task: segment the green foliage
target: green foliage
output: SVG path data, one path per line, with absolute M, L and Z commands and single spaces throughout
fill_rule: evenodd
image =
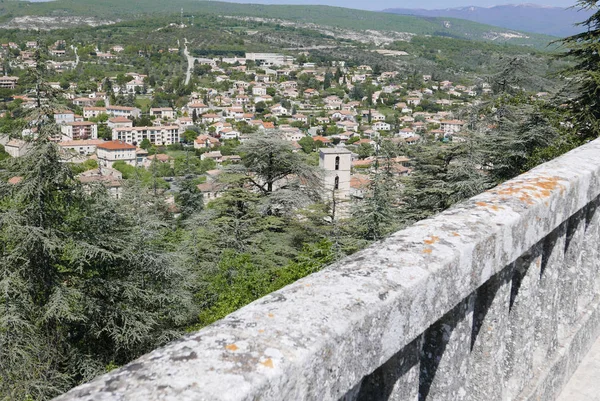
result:
M 150 142 L 148 138 L 144 138 L 141 142 L 140 144 L 140 148 L 145 149 L 143 150 L 148 150 L 152 147 L 152 143 Z
M 251 255 L 230 250 L 225 251 L 218 265 L 216 272 L 211 275 L 201 298 L 209 302 L 199 315 L 200 325 L 206 325 L 224 317 L 245 305 L 259 298 L 279 289 L 321 269 L 335 260 L 335 255 L 331 241 L 323 240 L 317 243 L 305 245 L 294 261 L 290 262 L 284 268 L 263 270 Z
M 185 143 L 189 144 L 193 144 L 195 140 L 198 136 L 198 133 L 195 131 L 187 129 L 182 135 L 182 138 Z
M 0 161 L 4 160 L 10 157 L 10 156 L 5 150 L 4 146 L 0 144 Z
M 371 156 L 374 154 L 374 150 L 373 146 L 367 143 L 362 143 L 356 148 L 356 152 L 361 160 Z
M 90 170 L 98 168 L 98 164 L 96 160 L 93 159 L 89 159 L 82 163 L 78 164 L 72 164 L 70 165 L 72 172 L 76 175 L 84 172 Z
M 242 157 L 243 168 L 237 169 L 246 175 L 248 181 L 257 189 L 265 194 L 272 194 L 276 184 L 285 189 L 291 189 L 298 186 L 300 181 L 310 184 L 319 182 L 318 172 L 313 168 L 297 153 L 293 152 L 289 142 L 280 140 L 275 137 L 255 136 L 239 147 Z
M 180 212 L 183 219 L 187 218 L 192 215 L 201 211 L 204 203 L 202 194 L 198 188 L 196 181 L 191 178 L 185 178 L 179 181 L 179 185 L 180 189 L 175 198 L 177 204 Z
M 187 281 L 191 275 L 166 248 L 163 238 L 166 227 L 156 218 L 150 202 L 137 192 L 126 195 L 126 200 L 118 204 L 101 187 L 86 192 L 75 179 L 69 166 L 60 162 L 57 146 L 42 139 L 33 144 L 33 149 L 24 157 L 11 160 L 0 180 L 0 279 L 0 393 L 4 399 L 48 399 L 65 391 L 77 383 L 91 379 L 112 364 L 123 364 L 179 335 L 179 329 L 191 322 L 193 309 Z M 16 174 L 24 178 L 17 184 L 7 184 L 5 179 Z
M 306 136 L 298 140 L 298 144 L 302 147 L 302 151 L 305 153 L 309 154 L 313 152 L 317 149 L 315 142 L 312 137 Z
M 116 161 L 112 167 L 122 173 L 123 180 L 134 180 L 138 181 L 147 188 L 162 189 L 168 189 L 170 186 L 165 180 L 159 177 L 171 176 L 173 175 L 168 166 L 164 167 L 167 171 L 162 173 L 166 175 L 159 175 L 158 168 L 151 172 L 142 167 L 135 167 L 128 164 L 123 161 Z
M 398 228 L 398 202 L 400 194 L 399 189 L 399 184 L 392 171 L 393 165 L 392 160 L 396 155 L 396 151 L 391 142 L 388 141 L 379 143 L 375 166 L 375 170 L 372 176 L 373 178 L 365 195 L 363 200 L 354 205 L 352 225 L 362 238 L 369 240 L 377 240 L 394 231 Z
M 580 9 L 595 10 L 594 14 L 580 24 L 586 29 L 578 34 L 565 38 L 560 41 L 569 51 L 560 56 L 571 60 L 575 60 L 575 64 L 562 72 L 571 77 L 570 86 L 575 95 L 569 98 L 568 103 L 572 121 L 582 141 L 597 138 L 600 134 L 600 106 L 598 96 L 600 88 L 600 56 L 598 51 L 600 40 L 600 12 L 597 1 L 591 0 L 578 0 L 577 5 Z
M 373 29 L 377 30 L 409 32 L 421 35 L 437 35 L 473 38 L 484 41 L 490 41 L 489 32 L 508 31 L 486 25 L 464 20 L 449 18 L 425 18 L 335 7 L 292 5 L 261 5 L 239 4 L 211 1 L 191 2 L 187 0 L 177 0 L 168 4 L 157 0 L 135 0 L 125 3 L 114 0 L 93 3 L 89 0 L 58 0 L 53 2 L 41 2 L 22 7 L 13 2 L 5 2 L 3 6 L 5 15 L 50 15 L 60 12 L 70 15 L 112 18 L 137 15 L 142 8 L 146 14 L 170 13 L 182 7 L 186 10 L 195 14 L 197 25 L 214 23 L 212 17 L 224 15 L 249 16 L 289 20 L 304 23 L 312 23 L 350 29 L 364 30 Z M 528 34 L 526 38 L 509 40 L 511 43 L 544 46 L 552 39 L 548 36 L 532 34 Z M 444 21 L 450 22 L 444 27 Z M 498 41 L 507 39 L 494 38 Z M 232 45 L 236 42 L 228 40 Z

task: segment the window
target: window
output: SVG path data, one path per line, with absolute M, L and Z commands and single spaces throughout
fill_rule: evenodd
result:
M 339 188 L 339 176 L 336 176 L 334 182 L 334 190 L 338 190 Z
M 340 157 L 338 156 L 336 156 L 335 163 L 335 170 L 339 170 L 340 164 Z

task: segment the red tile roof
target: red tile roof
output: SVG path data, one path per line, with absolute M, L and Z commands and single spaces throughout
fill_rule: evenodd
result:
M 126 143 L 122 141 L 109 141 L 103 143 L 99 145 L 97 145 L 97 149 L 98 148 L 109 150 L 134 150 L 137 148 L 134 146 Z

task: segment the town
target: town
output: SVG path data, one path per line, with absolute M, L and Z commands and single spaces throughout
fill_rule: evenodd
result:
M 419 84 L 410 89 L 398 76 L 399 71 L 381 71 L 378 66 L 360 65 L 348 68 L 343 60 L 333 61 L 329 67 L 310 62 L 298 62 L 294 57 L 276 53 L 247 53 L 244 57 L 190 58 L 186 80 L 192 75 L 201 74 L 209 79 L 206 84 L 196 85 L 183 107 L 150 107 L 156 88 L 151 86 L 147 75 L 133 71 L 106 78 L 83 91 L 75 83 L 47 82 L 49 87 L 61 92 L 66 108 L 53 111 L 54 122 L 59 125 L 61 134 L 52 138 L 61 149 L 64 161 L 81 164 L 89 160 L 96 160 L 97 168 L 79 174 L 82 182 L 104 182 L 116 197 L 120 196 L 122 173 L 113 167 L 125 164 L 148 169 L 153 160 L 173 166 L 183 150 L 193 150 L 193 154 L 211 168 L 205 171 L 206 182 L 197 185 L 207 201 L 218 197 L 221 186 L 213 181 L 215 172 L 222 166 L 239 162 L 234 146 L 260 134 L 288 141 L 295 152 L 312 152 L 325 147 L 331 155 L 334 148 L 351 157 L 351 174 L 337 196 L 342 199 L 361 198 L 370 181 L 369 172 L 376 158 L 376 150 L 380 141 L 389 141 L 402 148 L 424 141 L 460 141 L 465 122 L 456 118 L 455 111 L 492 92 L 486 82 L 465 86 L 446 80 L 434 80 L 431 75 L 422 75 Z M 2 44 L 6 69 L 35 68 L 34 52 L 40 50 L 36 40 L 18 44 L 13 42 Z M 55 61 L 47 61 L 48 67 L 57 70 L 72 69 L 80 60 L 71 43 L 59 40 L 45 50 Z M 25 130 L 21 139 L 5 133 L 0 139 L 0 143 L 11 157 L 21 157 L 28 149 L 27 136 L 33 134 Z M 106 52 L 95 51 L 94 59 L 118 61 L 124 46 L 115 45 Z M 29 93 L 14 95 L 14 102 L 24 109 L 35 107 L 37 101 Z M 5 75 L 0 78 L 0 88 L 18 91 L 20 77 Z M 410 174 L 409 157 L 400 154 L 394 171 L 400 175 Z M 112 103 L 139 98 L 144 99 L 144 106 L 125 106 Z M 184 55 L 186 48 L 167 48 L 168 53 Z M 227 143 L 227 153 L 220 150 Z M 168 176 L 176 173 L 166 168 Z M 11 118 L 5 111 L 3 118 Z
M 49 2 L 0 2 L 0 399 L 49 400 L 106 373 L 123 372 L 129 363 L 190 333 L 237 331 L 231 340 L 215 339 L 218 354 L 269 372 L 279 369 L 279 354 L 256 357 L 237 336 L 282 340 L 287 326 L 320 327 L 318 332 L 293 337 L 309 346 L 335 343 L 329 322 L 339 318 L 340 327 L 378 328 L 353 313 L 371 313 L 365 302 L 381 311 L 411 300 L 410 311 L 424 308 L 422 299 L 395 301 L 434 269 L 442 276 L 420 293 L 456 308 L 444 285 L 448 280 L 461 287 L 491 272 L 487 248 L 523 239 L 523 235 L 497 235 L 499 227 L 538 227 L 535 211 L 545 199 L 557 199 L 561 185 L 554 176 L 537 176 L 531 185 L 515 184 L 516 178 L 599 136 L 584 104 L 595 104 L 596 91 L 585 92 L 570 76 L 578 59 L 552 43 L 559 38 L 457 19 L 421 17 L 326 6 L 250 5 L 212 1 L 107 0 L 103 2 L 57 0 Z M 353 390 L 369 368 L 326 399 L 354 399 Z M 514 258 L 500 261 L 498 269 L 521 283 Z M 293 317 L 271 334 L 268 324 L 285 316 L 269 308 L 288 308 Z M 266 311 L 244 322 L 231 316 L 258 305 Z M 202 360 L 186 351 L 169 359 L 180 366 Z M 486 297 L 496 279 L 492 278 L 469 290 Z M 315 301 L 308 310 L 279 296 Z M 456 254 L 477 266 L 457 271 Z M 517 286 L 502 294 L 518 299 L 514 311 L 522 310 Z M 412 334 L 427 336 L 433 319 Z M 342 312 L 309 319 L 330 307 Z M 445 224 L 460 215 L 469 221 L 454 226 Z M 525 253 L 542 245 L 521 241 Z M 412 263 L 423 263 L 408 274 L 402 269 Z M 329 344 L 317 353 L 330 360 Z M 385 278 L 372 287 L 368 282 L 380 276 Z M 379 322 L 390 309 L 368 321 Z M 311 296 L 318 286 L 324 298 Z M 396 339 L 396 321 L 388 332 Z M 581 46 L 565 40 L 563 46 Z

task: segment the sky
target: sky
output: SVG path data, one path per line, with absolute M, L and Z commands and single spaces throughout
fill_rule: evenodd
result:
M 509 0 L 426 0 L 413 1 L 415 0 L 307 0 L 224 0 L 242 3 L 284 4 L 320 4 L 370 10 L 380 10 L 388 8 L 418 8 L 433 9 L 468 6 L 475 6 L 484 7 L 507 4 L 514 4 L 533 3 L 531 0 L 527 1 Z M 569 7 L 575 4 L 577 0 L 541 0 L 535 3 L 546 6 L 565 7 Z

